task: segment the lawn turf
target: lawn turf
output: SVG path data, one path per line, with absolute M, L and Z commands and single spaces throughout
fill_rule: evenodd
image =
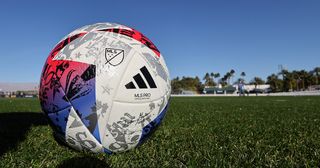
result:
M 99 154 L 91 154 L 73 151 L 56 143 L 52 136 L 52 132 L 41 112 L 38 99 L 0 99 L 0 167 L 126 167 L 250 167 L 320 167 L 320 97 L 173 97 L 171 101 L 169 110 L 162 124 L 158 129 L 142 146 L 130 151 L 113 155 Z

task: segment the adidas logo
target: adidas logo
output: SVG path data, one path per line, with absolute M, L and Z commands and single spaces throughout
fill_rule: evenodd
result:
M 142 74 L 146 80 L 150 88 L 157 88 L 155 83 L 150 73 L 146 67 L 145 66 L 141 68 L 140 69 L 140 70 Z M 138 74 L 136 74 L 133 78 L 135 82 L 138 86 L 138 88 L 143 89 L 147 89 L 148 87 L 144 80 L 140 74 L 139 72 Z M 136 89 L 136 87 L 133 81 L 132 81 L 128 83 L 124 86 L 128 89 Z

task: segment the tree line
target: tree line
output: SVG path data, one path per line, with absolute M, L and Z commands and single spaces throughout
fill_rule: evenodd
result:
M 278 73 L 273 73 L 264 80 L 260 77 L 255 77 L 249 81 L 245 81 L 246 72 L 240 72 L 240 77 L 235 80 L 234 79 L 236 72 L 233 68 L 222 76 L 218 71 L 217 73 L 213 72 L 209 73 L 207 72 L 202 79 L 204 80 L 203 84 L 198 76 L 194 77 L 187 77 L 183 76 L 182 78 L 177 77 L 172 79 L 171 82 L 172 89 L 172 93 L 177 94 L 181 92 L 182 90 L 186 90 L 193 91 L 198 93 L 202 93 L 203 89 L 207 86 L 211 87 L 215 86 L 220 85 L 224 87 L 239 83 L 241 81 L 246 84 L 260 85 L 263 84 L 269 84 L 272 92 L 302 91 L 307 89 L 311 86 L 315 85 L 319 85 L 320 81 L 320 67 L 317 67 L 309 71 L 303 70 L 292 70 L 294 71 L 283 70 Z

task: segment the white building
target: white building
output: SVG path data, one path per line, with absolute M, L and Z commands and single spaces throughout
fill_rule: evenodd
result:
M 264 84 L 260 85 L 244 85 L 244 89 L 248 91 L 250 91 L 256 89 L 266 90 L 270 88 L 270 85 L 268 84 Z M 236 84 L 232 86 L 235 87 L 238 91 L 238 85 Z

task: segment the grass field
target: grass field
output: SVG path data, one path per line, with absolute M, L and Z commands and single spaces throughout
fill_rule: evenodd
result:
M 154 134 L 141 146 L 131 151 L 123 153 L 110 155 L 98 154 L 92 154 L 77 152 L 57 144 L 53 138 L 51 130 L 40 111 L 38 100 L 34 99 L 0 99 L 0 167 L 96 167 L 209 167 L 320 167 L 320 97 L 209 97 L 183 98 L 173 98 L 168 112 L 162 124 Z

